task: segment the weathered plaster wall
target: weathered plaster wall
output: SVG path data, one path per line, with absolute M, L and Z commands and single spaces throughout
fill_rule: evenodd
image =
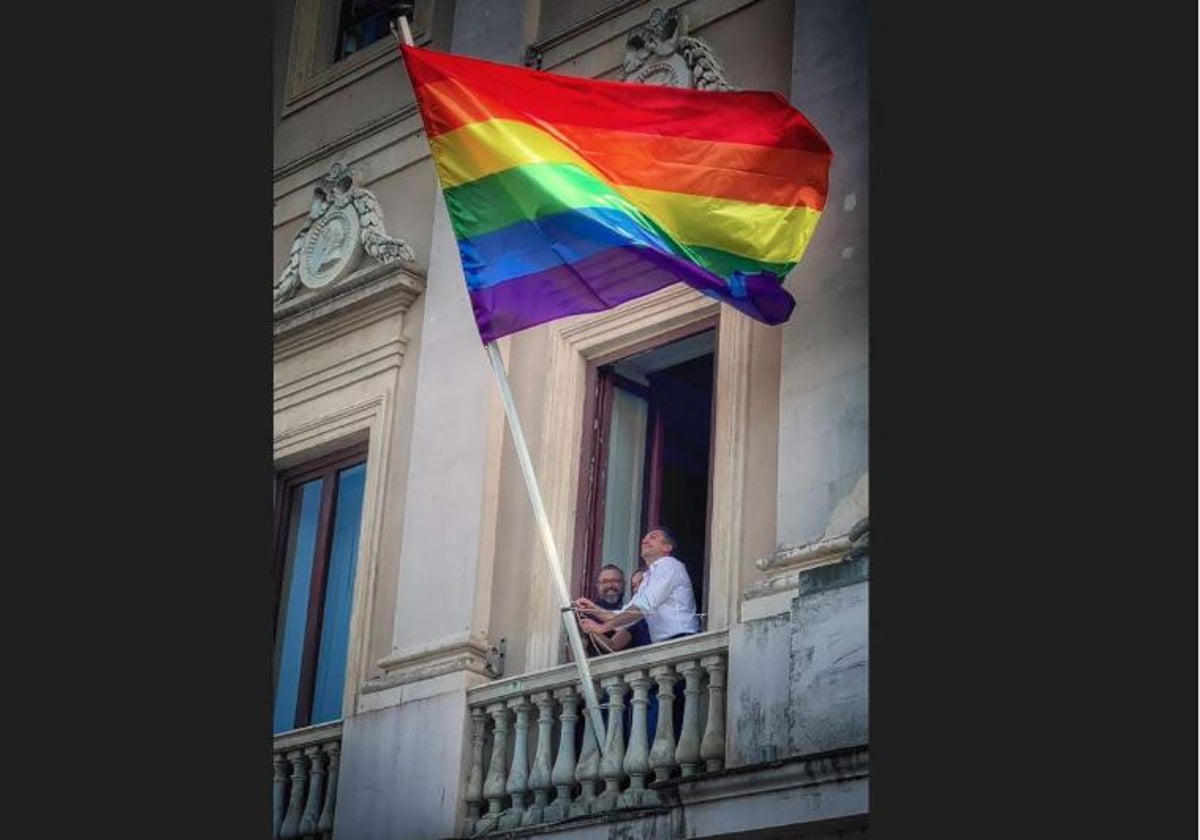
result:
M 786 287 L 797 297 L 797 308 L 783 330 L 783 365 L 780 388 L 778 546 L 798 546 L 820 538 L 838 502 L 851 492 L 868 467 L 868 150 L 867 0 L 808 0 L 795 4 L 791 100 L 825 136 L 834 152 L 828 200 L 819 227 L 803 260 L 791 274 Z
M 869 601 L 868 558 L 813 569 L 801 576 L 800 594 L 793 605 L 791 616 L 794 631 L 791 637 L 788 744 L 790 753 L 802 755 L 862 744 L 869 742 L 868 615 Z
M 869 559 L 864 557 L 806 571 L 800 575 L 800 587 L 788 611 L 735 624 L 730 630 L 727 767 L 735 767 L 869 743 L 869 596 Z

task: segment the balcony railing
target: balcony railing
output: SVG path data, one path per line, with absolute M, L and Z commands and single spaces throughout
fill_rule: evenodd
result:
M 606 718 L 603 759 L 591 734 L 592 724 L 584 706 L 575 665 L 570 664 L 485 685 L 468 691 L 471 743 L 465 800 L 466 812 L 460 832 L 463 837 L 560 821 L 574 817 L 661 804 L 659 794 L 649 783 L 722 769 L 725 755 L 725 673 L 727 661 L 727 632 L 714 631 L 589 660 Z M 683 682 L 681 722 L 675 725 L 676 682 Z M 652 702 L 657 712 L 653 731 L 647 726 Z
M 329 840 L 332 832 L 335 807 L 342 723 L 338 722 L 316 726 L 276 736 L 273 749 L 274 778 L 273 783 L 273 839 L 320 837 Z

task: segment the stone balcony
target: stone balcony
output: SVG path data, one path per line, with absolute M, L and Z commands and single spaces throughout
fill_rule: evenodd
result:
M 838 542 L 836 556 L 805 549 L 782 551 L 768 570 L 796 576 L 793 589 L 772 587 L 743 600 L 741 619 L 728 628 L 588 660 L 604 713 L 603 751 L 597 748 L 573 664 L 491 680 L 483 640 L 467 637 L 444 662 L 425 649 L 396 660 L 406 668 L 366 695 L 372 702 L 346 721 L 338 833 L 347 838 L 404 837 L 607 840 L 613 837 L 721 837 L 758 830 L 763 836 L 862 837 L 867 830 L 869 774 L 868 679 L 869 555 L 852 539 Z M 274 837 L 329 837 L 343 733 L 339 723 L 279 735 L 275 742 Z M 406 815 L 386 832 L 369 825 L 372 810 L 393 797 L 410 797 L 425 782 L 441 813 L 415 829 Z M 436 682 L 452 687 L 388 705 L 378 699 Z M 392 710 L 432 708 L 435 712 L 403 722 Z
M 337 722 L 310 727 L 276 736 L 273 746 L 273 840 L 318 837 L 329 840 L 332 833 L 336 804 L 338 769 L 343 723 Z
M 467 692 L 471 728 L 471 744 L 461 836 L 470 837 L 593 819 L 598 815 L 637 814 L 667 804 L 657 790 L 661 785 L 723 769 L 725 756 L 725 676 L 728 644 L 726 631 L 715 631 L 592 659 L 590 665 L 606 720 L 603 757 L 597 748 L 581 693 L 574 663 L 481 686 Z M 678 698 L 676 682 L 682 682 L 682 699 L 663 703 L 659 698 Z M 652 703 L 657 717 L 652 731 L 648 724 Z

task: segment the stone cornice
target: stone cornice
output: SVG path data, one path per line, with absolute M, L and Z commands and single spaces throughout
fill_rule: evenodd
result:
M 693 776 L 648 783 L 647 787 L 655 791 L 663 802 L 657 805 L 618 809 L 505 832 L 494 832 L 487 836 L 506 839 L 546 836 L 566 837 L 623 836 L 650 837 L 684 837 L 683 809 L 689 806 L 772 793 L 781 794 L 827 784 L 866 782 L 869 778 L 869 747 L 865 745 L 711 772 L 701 772 Z M 780 833 L 780 827 L 763 831 L 771 836 L 794 836 Z M 597 832 L 598 826 L 611 826 Z
M 383 396 L 377 396 L 370 399 L 348 406 L 339 410 L 296 425 L 275 433 L 273 440 L 278 458 L 282 453 L 292 450 L 302 449 L 306 442 L 323 437 L 329 437 L 332 433 L 365 429 L 376 416 L 382 412 L 384 401 Z
M 605 22 L 618 17 L 627 11 L 642 5 L 645 0 L 620 0 L 563 29 L 535 41 L 527 47 L 525 63 L 529 65 L 536 65 L 541 55 L 553 48 L 566 43 Z
M 431 645 L 394 652 L 377 663 L 377 667 L 386 672 L 384 676 L 369 680 L 361 687 L 364 693 L 383 691 L 390 688 L 459 671 L 467 671 L 488 677 L 492 676 L 488 658 L 493 648 L 486 638 L 477 634 L 464 634 Z
M 742 595 L 744 601 L 798 588 L 801 573 L 811 569 L 840 562 L 856 546 L 852 531 L 848 533 L 799 546 L 785 548 L 771 555 L 755 560 L 755 567 L 767 573 L 767 577 L 746 587 Z
M 300 156 L 279 165 L 273 170 L 273 181 L 277 182 L 286 177 L 319 162 L 356 143 L 403 121 L 417 114 L 416 102 L 413 102 L 383 116 L 362 125 Z
M 606 57 L 582 70 L 577 65 L 568 74 L 596 78 L 621 69 L 620 60 L 614 65 L 610 64 L 606 47 L 614 41 L 624 42 L 632 30 L 645 21 L 653 6 L 671 6 L 687 13 L 691 22 L 690 32 L 695 32 L 725 18 L 743 8 L 753 4 L 757 0 L 708 0 L 701 2 L 691 0 L 677 4 L 647 3 L 643 0 L 620 0 L 559 31 L 547 34 L 530 44 L 524 58 L 524 65 L 551 72 L 562 72 L 561 67 L 585 54 L 599 51 L 604 53 Z
M 328 320 L 352 308 L 357 311 L 370 306 L 399 306 L 404 312 L 424 289 L 424 278 L 400 264 L 375 264 L 354 273 L 335 285 L 305 293 L 274 306 L 274 335 L 277 342 L 283 337 L 292 335 L 302 328 L 310 327 Z
M 785 568 L 793 568 L 835 555 L 842 555 L 849 551 L 851 544 L 848 533 L 839 536 L 821 540 L 801 546 L 788 548 L 777 552 L 767 557 L 756 559 L 755 564 L 760 570 L 767 571 Z
M 865 778 L 869 776 L 869 746 L 864 744 L 827 752 L 778 760 L 711 772 L 703 772 L 687 778 L 677 778 L 648 785 L 666 797 L 672 791 L 685 806 L 708 801 Z

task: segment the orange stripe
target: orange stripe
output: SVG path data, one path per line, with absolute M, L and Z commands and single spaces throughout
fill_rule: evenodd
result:
M 788 206 L 804 206 L 823 211 L 828 186 L 828 158 L 801 151 L 677 137 L 664 137 L 633 132 L 613 131 L 577 126 L 558 126 L 558 135 L 615 184 L 697 195 L 714 196 L 758 203 Z

